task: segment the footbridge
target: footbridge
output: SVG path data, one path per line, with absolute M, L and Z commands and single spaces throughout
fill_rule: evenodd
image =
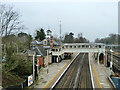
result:
M 53 60 L 57 60 L 55 61 L 58 62 L 62 59 L 64 58 L 64 53 L 72 53 L 76 52 L 87 53 L 91 53 L 89 52 L 93 53 L 97 53 L 99 56 L 101 53 L 105 54 L 105 44 L 99 43 L 66 43 L 64 44 L 63 44 L 59 46 L 54 46 L 51 51 L 52 52 Z

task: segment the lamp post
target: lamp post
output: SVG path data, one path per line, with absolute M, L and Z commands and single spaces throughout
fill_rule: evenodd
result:
M 35 75 L 35 53 L 34 51 L 33 58 L 33 83 L 34 85 Z
M 48 49 L 47 52 L 47 75 L 49 73 L 48 66 Z
M 98 59 L 97 63 L 99 64 L 99 45 L 98 48 L 98 54 L 97 58 L 98 56 L 97 61 Z
M 112 46 L 110 50 L 111 54 L 111 58 L 110 65 L 111 74 L 112 74 L 112 70 L 113 60 L 112 52 L 113 54 Z

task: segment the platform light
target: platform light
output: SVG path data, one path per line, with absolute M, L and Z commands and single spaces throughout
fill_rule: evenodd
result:
M 111 48 L 110 51 L 110 52 L 114 52 Z

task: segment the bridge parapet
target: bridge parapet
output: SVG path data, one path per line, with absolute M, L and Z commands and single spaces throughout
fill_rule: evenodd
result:
M 53 47 L 52 51 L 52 55 L 58 55 L 62 54 L 66 52 L 98 52 L 105 53 L 105 44 L 99 43 L 66 43 L 60 46 Z

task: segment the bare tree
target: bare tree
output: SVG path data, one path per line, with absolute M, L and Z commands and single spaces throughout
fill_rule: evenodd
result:
M 24 25 L 20 24 L 23 23 L 18 19 L 20 18 L 20 14 L 16 11 L 14 10 L 13 6 L 0 5 L 3 7 L 1 7 L 2 9 L 1 16 L 2 26 L 2 30 L 1 35 L 5 35 L 5 36 L 15 33 L 24 28 Z

